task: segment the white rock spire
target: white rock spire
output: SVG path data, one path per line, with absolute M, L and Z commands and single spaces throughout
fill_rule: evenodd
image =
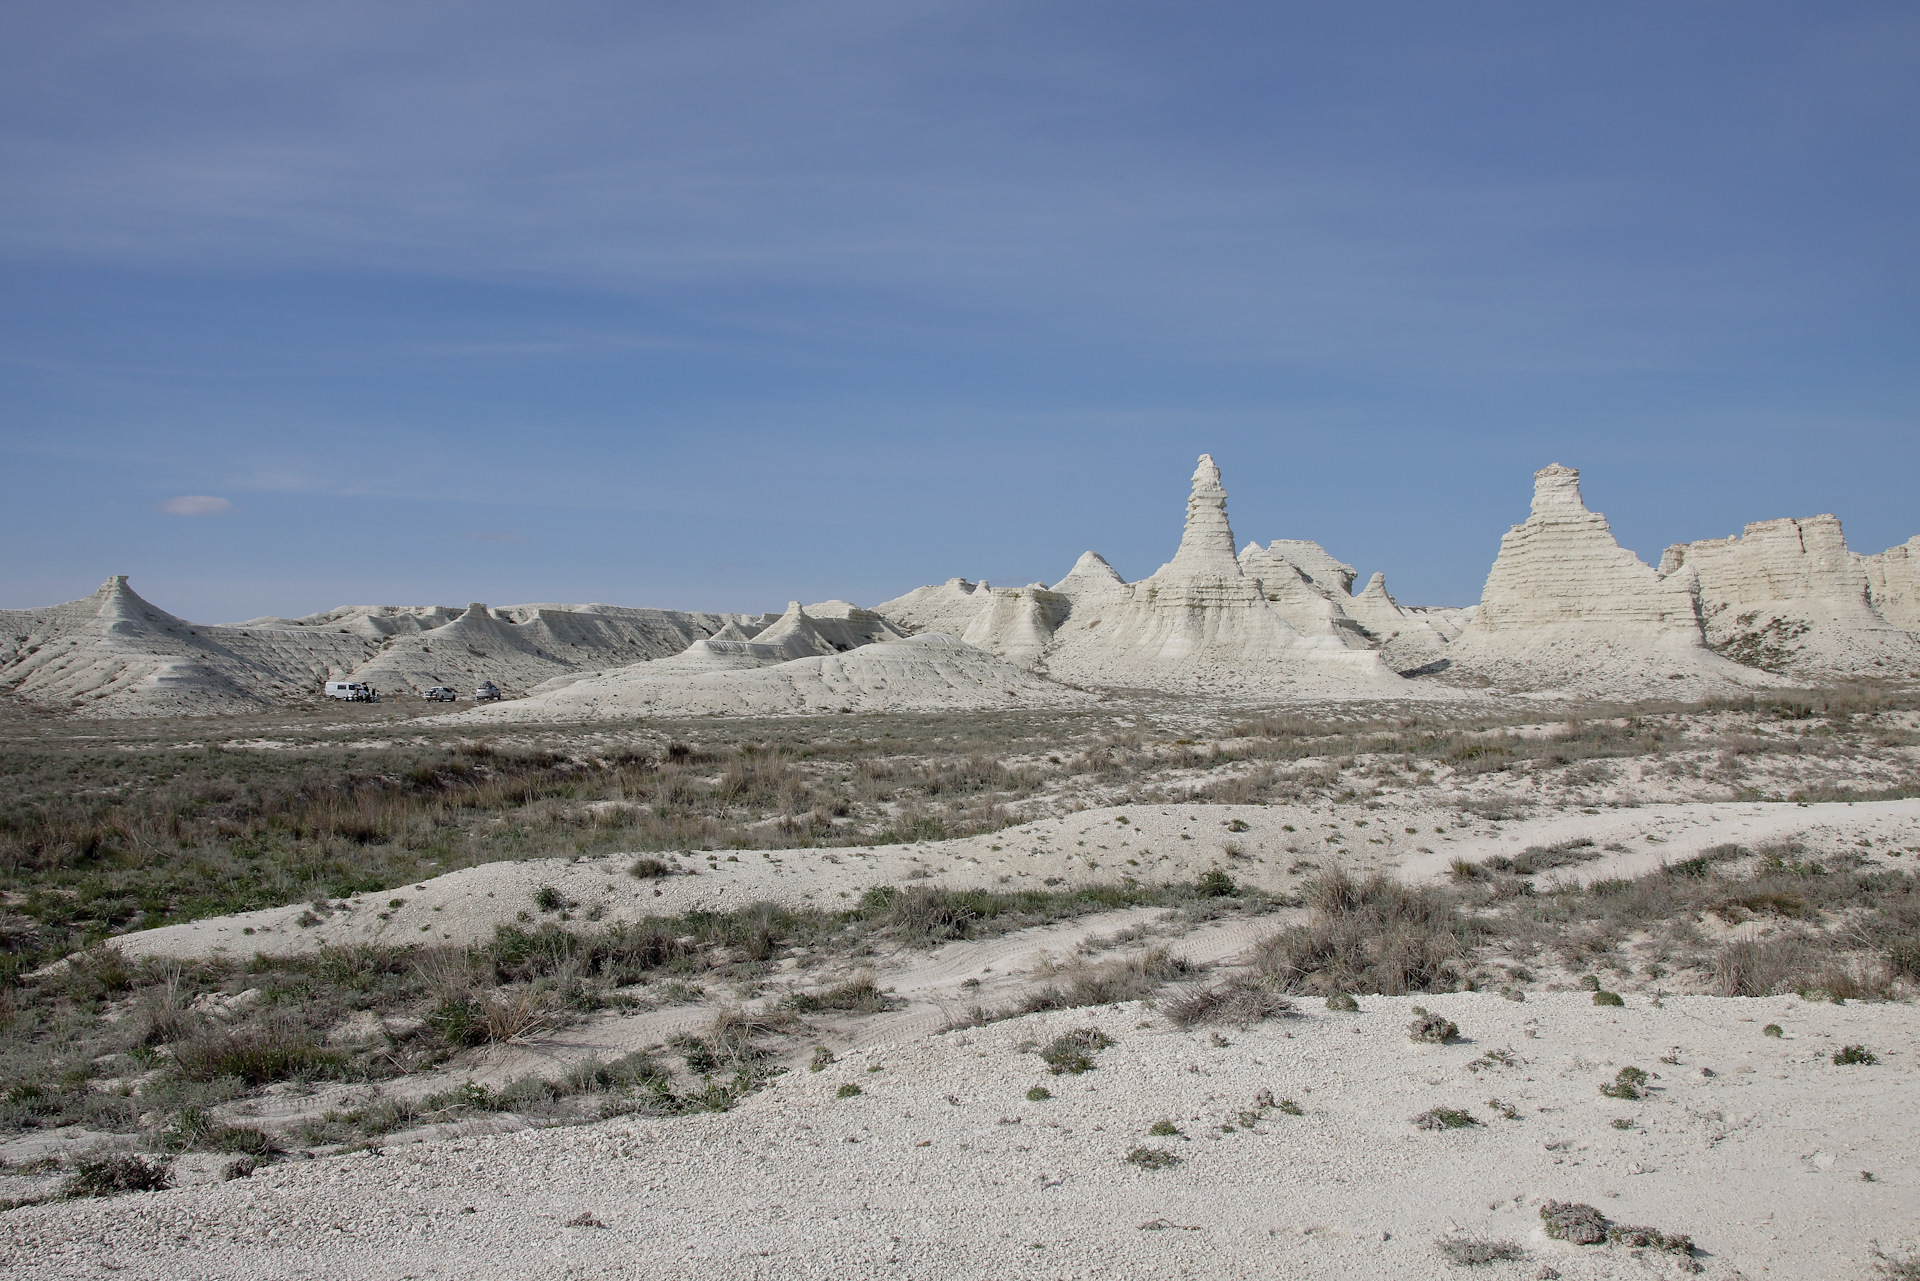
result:
M 1226 510 L 1227 494 L 1221 484 L 1221 472 L 1209 454 L 1201 454 L 1193 478 L 1182 539 L 1174 559 L 1157 571 L 1155 578 L 1208 576 L 1240 579 L 1242 572 L 1235 554 L 1235 541 Z

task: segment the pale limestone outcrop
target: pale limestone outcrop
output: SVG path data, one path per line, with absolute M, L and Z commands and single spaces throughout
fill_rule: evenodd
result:
M 1681 695 L 1766 682 L 1765 676 L 1721 658 L 1707 648 L 1697 600 L 1698 582 L 1685 568 L 1664 576 L 1617 543 L 1604 516 L 1584 508 L 1577 470 L 1553 464 L 1536 473 L 1531 515 L 1504 535 L 1475 617 L 1446 651 L 1450 675 L 1523 689 L 1555 689 L 1616 695 L 1659 692 Z
M 1381 650 L 1384 660 L 1396 671 L 1405 672 L 1426 667 L 1444 659 L 1447 644 L 1460 633 L 1458 628 L 1425 612 L 1405 610 L 1386 589 L 1384 574 L 1375 571 L 1360 595 L 1349 597 L 1343 605 L 1345 612 Z
M 988 599 L 991 588 L 984 582 L 978 583 L 955 576 L 942 583 L 920 587 L 875 606 L 875 611 L 909 634 L 936 632 L 957 636 L 961 634 Z
M 1151 578 L 1164 580 L 1222 577 L 1238 579 L 1241 572 L 1234 550 L 1234 538 L 1226 512 L 1227 495 L 1221 483 L 1221 473 L 1211 456 L 1202 453 L 1192 478 L 1186 519 L 1180 544 L 1173 559 L 1158 570 Z
M 238 624 L 203 625 L 178 618 L 140 598 L 120 575 L 86 598 L 42 609 L 0 611 L 0 688 L 32 703 L 105 715 L 186 715 L 236 712 L 316 696 L 328 679 L 362 679 L 389 695 L 445 684 L 470 686 L 483 678 L 519 690 L 559 674 L 670 655 L 726 626 L 731 616 L 603 606 L 516 606 L 508 609 L 380 606 L 350 607 L 297 619 L 261 618 Z
M 975 595 L 987 598 L 961 634 L 962 641 L 1027 669 L 1033 666 L 1073 607 L 1072 596 L 1035 584 L 1021 589 L 990 589 Z
M 1741 536 L 1673 545 L 1663 556 L 1662 569 L 1690 571 L 1696 576 L 1707 641 L 1718 652 L 1748 665 L 1810 678 L 1920 675 L 1920 637 L 1888 620 L 1872 604 L 1872 584 L 1865 558 L 1849 552 L 1838 517 L 1825 514 L 1808 518 L 1781 518 L 1747 524 Z
M 1857 557 L 1867 578 L 1870 604 L 1888 622 L 1911 631 L 1920 631 L 1920 535 L 1874 555 Z
M 1098 553 L 1090 550 L 1083 553 L 1066 576 L 1052 585 L 1052 590 L 1070 597 L 1125 589 L 1126 584 L 1121 575 Z
M 768 715 L 1072 706 L 1093 701 L 1093 696 L 1039 678 L 951 636 L 929 633 L 748 669 L 677 672 L 661 679 L 671 660 L 583 679 L 530 697 L 441 718 L 445 723 L 464 724 L 623 719 L 649 715 Z
M 1289 621 L 1281 602 L 1272 601 L 1262 579 L 1245 574 L 1236 553 L 1220 473 L 1210 456 L 1202 455 L 1193 477 L 1181 541 L 1175 557 L 1144 581 L 1072 599 L 1072 608 L 1039 660 L 1039 670 L 1073 683 L 1240 691 L 1298 689 L 1326 691 L 1400 683 L 1371 650 L 1359 647 L 1323 596 L 1305 590 L 1300 600 L 1306 630 Z M 1294 585 L 1303 577 L 1289 568 Z M 1281 583 L 1280 596 L 1292 589 Z

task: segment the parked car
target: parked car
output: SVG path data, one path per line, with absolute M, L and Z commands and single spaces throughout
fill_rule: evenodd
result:
M 495 701 L 502 698 L 502 692 L 492 681 L 484 681 L 475 688 L 475 701 Z
M 368 685 L 362 682 L 340 681 L 327 681 L 323 690 L 325 697 L 353 702 L 368 702 L 377 701 L 377 693 Z
M 436 686 L 427 690 L 424 695 L 426 701 L 442 701 L 451 702 L 457 700 L 457 695 L 452 688 L 444 686 Z

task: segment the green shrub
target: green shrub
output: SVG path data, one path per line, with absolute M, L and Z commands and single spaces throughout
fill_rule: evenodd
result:
M 844 1099 L 861 1095 L 863 1091 L 859 1085 L 854 1083 L 847 1083 L 840 1086 L 836 1092 L 836 1097 Z
M 1768 1024 L 1763 1029 L 1763 1035 L 1772 1038 L 1781 1038 L 1783 1035 L 1783 1030 L 1779 1024 Z
M 1441 1107 L 1432 1109 L 1417 1115 L 1411 1119 L 1416 1127 L 1423 1130 L 1438 1130 L 1479 1126 L 1480 1122 L 1465 1110 Z
M 1623 1099 L 1634 1100 L 1645 1098 L 1645 1087 L 1649 1079 L 1648 1073 L 1636 1067 L 1628 1066 L 1619 1070 L 1614 1081 L 1600 1084 L 1599 1091 L 1603 1096 Z
M 1335 993 L 1327 998 L 1325 1003 L 1327 1010 L 1339 1012 L 1358 1012 L 1360 1008 L 1359 1004 L 1353 996 L 1345 993 Z
M 1182 1159 L 1178 1154 L 1165 1149 L 1140 1146 L 1131 1150 L 1124 1159 L 1129 1163 L 1146 1170 L 1161 1170 L 1171 1168 L 1181 1163 Z
M 1054 1075 L 1081 1074 L 1094 1068 L 1095 1064 L 1092 1056 L 1099 1051 L 1112 1046 L 1115 1042 L 1098 1029 L 1089 1027 L 1061 1034 L 1040 1051 L 1040 1056 Z
M 1458 1038 L 1459 1030 L 1456 1024 L 1440 1015 L 1429 1012 L 1421 1007 L 1414 1007 L 1415 1018 L 1408 1025 L 1410 1039 L 1417 1042 L 1441 1044 Z
M 1849 1045 L 1833 1054 L 1832 1061 L 1835 1065 L 1872 1065 L 1878 1062 L 1876 1055 L 1862 1045 Z
M 1026 1098 L 1031 1102 L 1039 1102 L 1052 1098 L 1051 1092 L 1044 1086 L 1035 1085 L 1026 1092 Z
M 278 1026 L 209 1030 L 172 1046 L 175 1073 L 185 1080 L 205 1082 L 234 1077 L 251 1087 L 287 1080 L 337 1075 L 345 1068 L 345 1055 L 321 1045 L 310 1032 Z
M 1159 1137 L 1169 1137 L 1180 1136 L 1181 1132 L 1175 1123 L 1164 1119 L 1154 1123 L 1147 1132 L 1152 1136 Z
M 1624 1007 L 1625 1003 L 1621 996 L 1610 991 L 1602 990 L 1595 990 L 1592 995 L 1592 1004 L 1596 1006 L 1617 1007 Z

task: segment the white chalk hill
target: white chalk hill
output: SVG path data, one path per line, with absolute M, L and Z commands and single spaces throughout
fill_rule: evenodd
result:
M 1092 701 L 1092 696 L 1048 682 L 946 634 L 896 635 L 841 651 L 824 638 L 817 623 L 797 601 L 780 620 L 753 639 L 717 637 L 694 643 L 683 655 L 579 680 L 516 701 L 476 709 L 448 719 L 461 722 L 571 722 L 644 716 L 759 715 L 1059 706 Z
M 296 619 L 267 617 L 229 625 L 195 624 L 172 615 L 136 595 L 123 576 L 115 576 L 89 597 L 42 609 L 0 611 L 0 687 L 37 706 L 80 710 L 93 715 L 173 715 L 241 712 L 317 696 L 328 679 L 362 679 L 390 694 L 445 684 L 468 687 L 484 679 L 518 691 L 564 673 L 598 669 L 670 655 L 734 622 L 734 616 L 605 606 L 428 607 L 353 606 Z

